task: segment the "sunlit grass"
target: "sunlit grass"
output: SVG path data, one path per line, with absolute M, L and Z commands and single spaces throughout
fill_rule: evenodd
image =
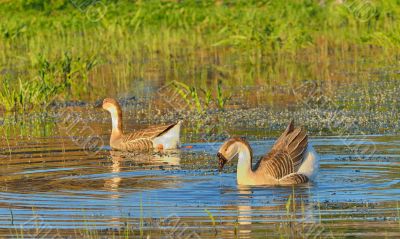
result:
M 127 93 L 138 94 L 144 90 L 136 83 L 158 81 L 161 85 L 174 80 L 209 91 L 221 81 L 227 90 L 243 85 L 263 87 L 262 103 L 273 101 L 270 95 L 278 87 L 286 87 L 291 84 L 298 84 L 306 78 L 325 82 L 332 86 L 335 82 L 360 80 L 331 74 L 339 72 L 348 72 L 363 66 L 365 57 L 376 62 L 395 63 L 395 56 L 399 53 L 397 21 L 398 8 L 395 1 L 378 1 L 371 3 L 372 15 L 367 17 L 353 4 L 337 4 L 335 0 L 321 4 L 317 1 L 292 1 L 288 2 L 270 1 L 151 1 L 131 3 L 126 1 L 108 1 L 105 17 L 96 22 L 90 21 L 84 11 L 74 8 L 70 1 L 60 0 L 55 4 L 49 4 L 44 0 L 22 1 L 18 4 L 4 3 L 0 8 L 0 61 L 3 73 L 0 77 L 2 85 L 9 84 L 1 89 L 0 101 L 5 109 L 10 110 L 39 108 L 50 100 L 90 100 Z M 218 107 L 224 107 L 224 97 L 217 93 Z M 47 79 L 37 80 L 41 73 L 46 73 Z M 350 64 L 337 64 L 341 62 L 353 62 Z
M 182 82 L 175 81 L 171 83 L 173 84 L 174 90 L 185 103 L 186 106 L 191 110 L 195 110 L 199 113 L 204 113 L 207 109 L 214 108 L 224 109 L 225 106 L 230 97 L 228 97 L 226 92 L 224 92 L 221 85 L 223 84 L 219 80 L 216 86 L 212 86 L 208 88 L 203 88 L 195 86 L 190 86 Z

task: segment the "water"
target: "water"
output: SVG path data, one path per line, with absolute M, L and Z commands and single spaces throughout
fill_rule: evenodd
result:
M 100 120 L 95 120 L 88 125 L 106 141 L 105 145 L 96 154 L 83 150 L 62 129 L 45 137 L 29 137 L 13 132 L 2 142 L 0 191 L 0 232 L 2 236 L 37 237 L 48 235 L 64 236 L 69 235 L 91 238 L 114 235 L 123 235 L 126 230 L 130 236 L 156 237 L 173 235 L 177 238 L 194 237 L 209 238 L 302 237 L 316 236 L 331 237 L 375 237 L 379 236 L 400 237 L 399 197 L 400 193 L 400 136 L 376 135 L 356 135 L 346 138 L 335 136 L 311 137 L 311 142 L 321 156 L 320 171 L 315 183 L 293 187 L 246 187 L 236 185 L 235 162 L 230 163 L 223 173 L 218 173 L 215 153 L 222 142 L 186 142 L 182 149 L 161 154 L 129 154 L 111 151 L 107 145 L 110 122 L 105 123 Z M 257 159 L 272 146 L 274 138 L 263 140 L 250 141 Z M 354 151 L 367 146 L 372 154 L 356 155 Z

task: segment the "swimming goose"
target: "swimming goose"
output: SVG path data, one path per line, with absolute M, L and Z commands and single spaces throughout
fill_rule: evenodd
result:
M 162 126 L 153 126 L 143 130 L 136 131 L 132 133 L 126 134 L 123 132 L 122 121 L 122 111 L 118 102 L 114 99 L 110 98 L 105 98 L 101 107 L 110 113 L 112 120 L 112 131 L 110 141 L 111 148 L 123 151 L 140 151 L 154 149 L 163 150 L 179 148 L 180 144 L 180 131 L 181 121 L 177 122 L 178 123 Z
M 234 138 L 230 139 L 222 145 L 217 154 L 219 161 L 219 170 L 221 171 L 225 164 L 233 159 L 238 154 L 237 177 L 237 183 L 241 185 L 288 185 L 305 183 L 313 179 L 317 173 L 319 157 L 313 148 L 308 142 L 308 138 L 306 130 L 302 128 L 295 128 L 292 120 L 287 128 L 274 144 L 270 152 L 265 155 L 252 168 L 253 157 L 251 148 L 247 141 L 241 138 Z

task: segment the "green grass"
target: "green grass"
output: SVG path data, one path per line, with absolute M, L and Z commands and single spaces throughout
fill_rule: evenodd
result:
M 219 234 L 218 233 L 216 222 L 216 221 L 213 215 L 208 209 L 204 209 L 204 210 L 207 214 L 211 222 L 215 232 L 215 235 Z
M 224 109 L 226 102 L 231 98 L 225 95 L 228 95 L 223 90 L 221 81 L 218 81 L 217 86 L 216 84 L 215 90 L 212 88 L 203 88 L 195 86 L 190 86 L 182 82 L 176 81 L 171 83 L 174 88 L 174 90 L 182 99 L 190 110 L 195 110 L 199 113 L 204 113 L 207 109 L 211 108 L 215 108 Z
M 38 69 L 37 73 L 27 80 L 19 76 L 17 80 L 10 75 L 6 75 L 0 79 L 1 83 L 0 90 L 0 101 L 5 109 L 9 111 L 18 109 L 27 110 L 37 107 L 42 107 L 48 105 L 60 95 L 64 96 L 64 100 L 70 97 L 82 97 L 90 93 L 91 87 L 88 76 L 88 72 L 95 66 L 96 61 L 93 57 L 86 60 L 79 58 L 75 59 L 66 53 L 59 61 L 52 62 L 40 55 L 36 58 L 35 68 Z
M 399 21 L 397 17 L 400 12 L 397 1 L 372 1 L 368 6 L 370 10 L 357 7 L 360 1 L 347 1 L 343 4 L 338 4 L 334 1 L 326 1 L 325 5 L 313 0 L 281 1 L 213 1 L 209 0 L 167 1 L 156 0 L 146 1 L 104 1 L 105 16 L 98 21 L 93 21 L 86 15 L 91 6 L 74 7 L 70 2 L 81 3 L 82 1 L 21 0 L 16 3 L 12 1 L 2 1 L 0 7 L 0 43 L 1 85 L 0 102 L 5 110 L 20 110 L 41 109 L 43 105 L 55 100 L 92 100 L 107 96 L 115 96 L 123 94 L 138 94 L 144 90 L 138 86 L 141 81 L 157 81 L 163 84 L 173 81 L 179 81 L 199 89 L 212 89 L 221 81 L 226 89 L 244 85 L 263 86 L 267 96 L 277 86 L 285 86 L 307 79 L 315 79 L 331 83 L 329 65 L 335 62 L 354 62 L 339 66 L 338 72 L 354 71 L 365 58 L 378 62 L 394 63 L 399 52 Z M 211 93 L 217 95 L 218 103 L 209 107 L 225 107 L 224 97 L 219 94 Z
M 397 218 L 399 226 L 399 230 L 400 228 L 400 205 L 398 200 L 396 204 L 397 206 Z

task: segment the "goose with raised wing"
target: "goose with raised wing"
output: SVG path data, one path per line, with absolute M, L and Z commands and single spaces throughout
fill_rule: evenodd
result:
M 170 125 L 152 126 L 142 130 L 135 131 L 131 133 L 124 133 L 123 131 L 122 112 L 121 107 L 115 99 L 109 98 L 103 99 L 102 108 L 111 113 L 112 125 L 112 130 L 110 140 L 110 145 L 112 149 L 124 151 L 142 151 L 154 149 L 160 150 L 177 149 L 180 145 L 180 133 L 181 121 Z
M 237 183 L 241 185 L 289 185 L 306 183 L 314 179 L 317 173 L 319 165 L 319 157 L 308 140 L 307 131 L 303 128 L 295 128 L 292 120 L 287 128 L 277 140 L 270 151 L 257 162 L 254 167 L 252 166 L 253 160 L 253 155 L 252 150 L 247 141 L 241 138 L 231 138 L 221 146 L 217 155 L 219 159 L 219 170 L 221 171 L 226 163 L 230 161 L 236 156 L 238 156 L 237 173 Z

